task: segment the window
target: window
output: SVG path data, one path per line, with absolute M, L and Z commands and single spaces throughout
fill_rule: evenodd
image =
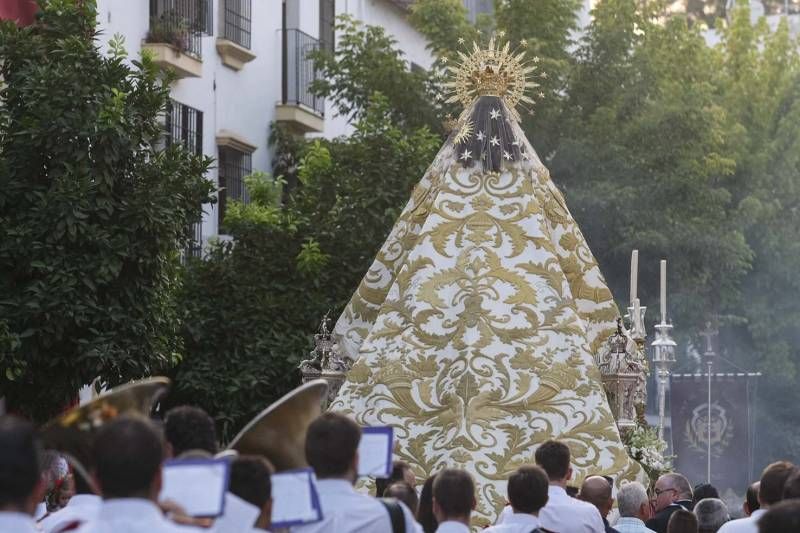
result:
M 218 201 L 219 225 L 222 229 L 224 220 L 227 201 L 232 200 L 249 203 L 249 195 L 244 183 L 244 177 L 252 173 L 252 161 L 251 154 L 243 152 L 227 146 L 220 146 L 219 151 L 218 164 L 219 184 Z
M 165 121 L 165 146 L 170 146 L 176 142 L 187 150 L 198 156 L 203 155 L 203 112 L 171 99 L 167 107 Z M 187 248 L 184 252 L 185 256 L 200 257 L 202 250 L 202 219 L 194 222 L 186 229 L 189 240 Z
M 227 39 L 247 49 L 251 49 L 251 8 L 252 0 L 223 0 L 223 25 L 222 36 Z
M 319 5 L 319 39 L 322 50 L 333 52 L 335 45 L 335 0 L 320 0 Z
M 202 155 L 203 151 L 203 112 L 189 106 L 170 99 L 168 104 L 165 123 L 166 137 L 166 145 L 169 146 L 174 143 L 178 143 L 196 155 Z

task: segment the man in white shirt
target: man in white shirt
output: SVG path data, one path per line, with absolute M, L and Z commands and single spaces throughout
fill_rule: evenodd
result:
M 507 513 L 502 523 L 486 529 L 484 533 L 530 533 L 540 526 L 538 516 L 540 511 L 546 504 L 548 500 L 549 480 L 543 469 L 537 466 L 522 466 L 510 476 L 508 482 L 507 495 L 511 505 L 512 513 Z
M 642 484 L 638 482 L 631 482 L 621 486 L 617 494 L 617 499 L 620 517 L 614 527 L 619 533 L 655 533 L 645 525 L 645 521 L 651 517 L 651 508 L 648 493 Z
M 358 466 L 358 447 L 361 437 L 361 430 L 355 422 L 338 413 L 328 412 L 315 419 L 307 430 L 305 447 L 306 459 L 315 472 L 323 520 L 315 523 L 291 528 L 292 533 L 321 533 L 325 532 L 348 533 L 388 533 L 393 531 L 389 510 L 381 501 L 356 491 L 353 486 L 357 478 Z M 409 510 L 400 502 L 395 512 L 401 513 L 406 533 L 414 533 L 420 530 Z
M 762 515 L 766 513 L 769 508 L 780 502 L 783 498 L 784 486 L 796 467 L 791 463 L 782 461 L 773 463 L 767 466 L 762 474 L 758 491 L 759 508 L 748 517 L 727 522 L 719 529 L 717 533 L 758 533 L 758 521 Z
M 475 487 L 474 481 L 468 472 L 456 469 L 445 469 L 436 475 L 433 485 L 433 512 L 438 522 L 436 533 L 469 533 L 470 516 L 476 506 Z
M 187 533 L 201 530 L 177 525 L 166 518 L 156 503 L 162 484 L 162 464 L 164 457 L 164 445 L 160 434 L 149 420 L 139 417 L 123 415 L 104 425 L 98 432 L 94 442 L 94 453 L 95 481 L 104 497 L 97 518 L 78 529 L 78 533 Z
M 45 489 L 45 483 L 41 476 L 39 461 L 39 446 L 36 440 L 33 427 L 29 424 L 11 416 L 0 417 L 0 532 L 33 533 L 38 532 L 33 516 L 38 502 L 42 500 Z
M 554 440 L 550 440 L 540 444 L 535 453 L 535 460 L 537 465 L 544 469 L 549 479 L 548 502 L 541 510 L 539 514 L 539 521 L 542 528 L 561 533 L 605 533 L 605 527 L 599 512 L 595 506 L 571 497 L 566 492 L 565 488 L 573 473 L 570 463 L 571 458 L 569 448 L 563 443 Z

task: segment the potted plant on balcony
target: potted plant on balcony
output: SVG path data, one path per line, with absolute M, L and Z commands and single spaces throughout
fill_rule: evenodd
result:
M 150 18 L 150 27 L 143 44 L 143 51 L 147 51 L 151 56 L 154 62 L 164 69 L 173 71 L 177 78 L 190 77 L 198 77 L 202 75 L 202 63 L 200 56 L 199 40 L 195 30 L 186 18 L 175 11 L 171 10 Z
M 144 42 L 158 44 L 168 44 L 175 48 L 179 53 L 185 53 L 189 47 L 189 27 L 186 20 L 173 11 L 167 11 L 156 17 L 151 17 L 149 29 Z

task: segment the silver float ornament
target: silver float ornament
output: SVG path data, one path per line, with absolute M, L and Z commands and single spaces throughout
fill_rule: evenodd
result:
M 318 333 L 314 335 L 315 348 L 310 352 L 310 359 L 304 360 L 299 365 L 303 383 L 323 378 L 328 384 L 328 394 L 324 402 L 323 408 L 330 404 L 335 398 L 345 379 L 352 364 L 348 359 L 343 357 L 339 354 L 337 346 L 329 329 L 329 318 L 327 313 L 321 321 Z
M 623 327 L 621 318 L 617 318 L 617 331 L 610 336 L 598 360 L 599 367 L 610 406 L 621 433 L 636 426 L 638 417 L 637 408 L 639 401 L 639 384 L 645 370 L 639 359 L 638 347 Z

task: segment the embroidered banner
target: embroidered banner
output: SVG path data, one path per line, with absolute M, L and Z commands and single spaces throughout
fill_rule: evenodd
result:
M 684 474 L 695 484 L 706 481 L 709 435 L 711 444 L 711 482 L 724 498 L 726 493 L 742 494 L 753 479 L 751 400 L 750 378 L 745 374 L 712 373 L 710 423 L 709 429 L 708 388 L 708 374 L 675 374 L 671 380 L 671 409 L 672 435 L 675 470 Z

